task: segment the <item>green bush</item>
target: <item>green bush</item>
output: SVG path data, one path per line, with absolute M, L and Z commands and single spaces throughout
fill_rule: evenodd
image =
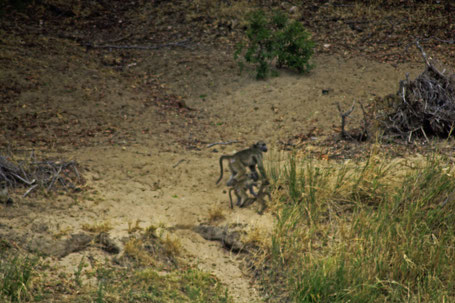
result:
M 308 62 L 313 54 L 314 42 L 310 40 L 310 35 L 305 29 L 302 24 L 296 21 L 289 22 L 287 16 L 280 12 L 276 12 L 273 16 L 268 17 L 261 9 L 252 13 L 248 17 L 248 27 L 246 31 L 247 40 L 247 44 L 239 44 L 233 58 L 239 61 L 240 66 L 243 67 L 243 62 L 239 59 L 239 55 L 243 53 L 245 61 L 256 65 L 257 79 L 264 79 L 274 72 L 270 68 L 271 63 L 276 59 L 276 65 L 280 68 L 286 66 L 300 73 L 308 72 L 313 66 Z

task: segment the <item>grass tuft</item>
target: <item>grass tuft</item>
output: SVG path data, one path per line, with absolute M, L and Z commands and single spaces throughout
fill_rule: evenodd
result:
M 83 230 L 89 232 L 95 233 L 108 232 L 113 228 L 110 222 L 108 221 L 104 221 L 106 222 L 102 222 L 91 224 L 83 224 L 82 227 Z
M 33 287 L 32 283 L 33 279 L 37 274 L 35 268 L 38 262 L 38 258 L 32 257 L 14 256 L 4 253 L 0 253 L 0 298 L 2 302 L 17 302 L 30 301 L 33 297 Z
M 209 209 L 208 215 L 209 213 L 209 217 L 208 219 L 209 223 L 213 223 L 225 219 L 225 216 L 221 208 L 215 208 L 217 207 Z

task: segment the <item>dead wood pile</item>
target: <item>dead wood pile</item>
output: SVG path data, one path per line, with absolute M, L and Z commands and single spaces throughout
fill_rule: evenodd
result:
M 25 191 L 24 196 L 28 195 L 31 191 L 38 187 L 40 187 L 49 191 L 58 188 L 78 190 L 76 184 L 80 184 L 82 180 L 78 170 L 78 164 L 74 161 L 56 161 L 52 160 L 36 161 L 33 155 L 29 159 L 16 162 L 3 155 L 0 155 L 0 184 L 7 187 L 15 187 L 24 186 L 29 188 Z
M 455 74 L 447 72 L 446 69 L 436 68 L 434 61 L 429 58 L 420 44 L 416 41 L 417 46 L 421 52 L 426 65 L 424 72 L 418 76 L 415 80 L 409 80 L 408 73 L 405 80 L 400 81 L 399 92 L 392 98 L 394 102 L 390 102 L 388 110 L 379 113 L 376 118 L 384 130 L 387 136 L 399 137 L 408 141 L 417 138 L 424 138 L 428 141 L 430 137 L 441 137 L 446 138 L 451 135 L 455 124 Z

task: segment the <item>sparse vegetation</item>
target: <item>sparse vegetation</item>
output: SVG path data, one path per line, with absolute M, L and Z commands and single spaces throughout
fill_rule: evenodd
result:
M 453 223 L 455 219 L 455 201 L 452 196 L 455 189 L 453 166 L 446 166 L 446 159 L 436 156 L 407 160 L 390 160 L 374 151 L 367 160 L 361 163 L 348 162 L 343 164 L 325 163 L 292 157 L 284 169 L 274 168 L 275 173 L 271 174 L 282 189 L 278 198 L 281 202 L 272 242 L 264 265 L 263 282 L 271 301 L 310 302 L 450 302 L 455 300 L 455 275 L 453 271 L 455 256 Z
M 225 290 L 213 276 L 206 274 L 194 269 L 179 270 L 167 273 L 158 272 L 154 269 L 148 267 L 140 268 L 135 268 L 134 270 L 120 269 L 113 272 L 107 271 L 104 266 L 101 274 L 100 272 L 98 289 L 94 295 L 95 301 L 104 302 L 220 302 L 232 302 Z M 84 299 L 90 299 L 87 294 Z M 78 302 L 85 302 L 81 300 Z
M 221 220 L 223 220 L 225 217 L 221 208 L 217 207 L 213 208 L 212 207 L 209 211 L 209 217 L 208 221 L 211 223 Z
M 133 259 L 137 262 L 143 265 L 149 265 L 154 264 L 154 259 L 147 252 L 144 248 L 144 245 L 142 240 L 141 239 L 131 238 L 125 245 L 125 255 Z
M 279 11 L 275 12 L 271 17 L 267 17 L 264 11 L 258 10 L 250 14 L 248 20 L 249 23 L 246 32 L 248 42 L 246 46 L 247 50 L 243 55 L 245 61 L 256 65 L 256 79 L 266 79 L 271 74 L 273 75 L 277 73 L 269 68 L 274 60 L 279 68 L 286 66 L 300 73 L 308 72 L 313 66 L 308 62 L 313 54 L 314 43 L 311 41 L 310 36 L 301 23 L 294 21 L 289 22 L 288 17 L 283 13 Z M 235 53 L 234 57 L 238 60 L 246 45 L 239 44 Z M 238 61 L 242 69 L 243 61 Z
M 233 256 L 236 251 L 255 254 L 257 268 L 270 302 L 454 302 L 453 169 L 440 157 L 424 159 L 413 156 L 414 150 L 425 154 L 430 146 L 387 145 L 382 147 L 411 159 L 386 159 L 374 152 L 367 162 L 334 163 L 329 159 L 360 158 L 370 142 L 360 145 L 322 139 L 336 131 L 330 117 L 334 102 L 365 101 L 396 91 L 390 80 L 401 74 L 420 61 L 420 53 L 409 46 L 417 36 L 428 53 L 453 67 L 455 48 L 453 41 L 455 2 L 384 0 L 354 1 L 210 1 L 117 1 L 7 0 L 0 4 L 0 146 L 7 156 L 22 148 L 26 158 L 8 158 L 0 170 L 9 187 L 13 203 L 0 204 L 0 302 L 231 302 L 230 294 L 242 301 L 260 301 L 248 278 L 236 273 L 239 257 L 226 262 L 227 254 L 193 234 L 195 222 L 213 222 L 226 215 L 223 224 L 208 225 Z M 214 186 L 212 161 L 225 147 L 208 148 L 209 143 L 227 140 L 238 142 L 235 148 L 259 135 L 283 149 L 304 147 L 311 155 L 328 161 L 292 158 L 285 169 L 276 167 L 269 171 L 274 183 L 273 200 L 262 217 L 255 215 L 252 208 L 229 210 L 226 197 Z M 247 77 L 238 75 L 231 61 L 233 46 L 243 39 L 246 43 L 237 55 L 257 69 L 258 79 L 273 75 L 280 66 L 306 72 L 314 47 L 303 27 L 313 33 L 320 68 L 313 76 L 251 84 Z M 259 8 L 264 9 L 263 17 L 256 15 L 257 31 L 250 30 L 254 42 L 243 35 L 250 21 L 244 16 Z M 34 161 L 48 155 L 81 161 L 76 170 L 60 161 Z M 185 257 L 218 275 L 204 273 L 186 263 Z M 49 251 L 49 258 L 24 253 L 38 249 Z M 441 142 L 441 148 L 453 152 L 453 141 Z M 271 217 L 276 227 L 272 238 L 268 230 Z M 111 226 L 103 218 L 112 220 L 114 230 L 109 236 Z
M 87 265 L 84 261 L 84 257 L 82 257 L 77 267 L 74 271 L 74 279 L 77 285 L 77 286 L 81 287 L 83 283 L 81 277 L 82 272 L 83 270 Z
M 38 260 L 38 258 L 25 256 L 12 255 L 5 252 L 0 252 L 0 300 L 3 302 L 18 302 L 31 301 L 34 295 L 32 283 L 34 278 L 38 274 L 35 270 Z
M 181 253 L 181 245 L 179 240 L 177 239 L 179 238 L 171 238 L 168 234 L 164 240 L 163 238 L 163 244 L 164 252 L 168 255 L 166 256 L 172 257 L 179 256 Z
M 105 221 L 103 222 L 96 223 L 90 224 L 83 224 L 82 227 L 83 230 L 88 232 L 99 233 L 104 232 L 108 232 L 113 228 L 111 223 L 109 221 Z
M 85 302 L 90 299 L 100 302 L 224 302 L 231 302 L 224 286 L 214 277 L 188 266 L 169 266 L 168 259 L 174 259 L 180 252 L 180 243 L 167 237 L 163 239 L 159 238 L 149 230 L 142 239 L 131 238 L 125 245 L 125 258 L 117 261 L 128 265 L 118 267 L 109 263 L 99 264 L 93 270 L 98 283 L 90 289 L 84 289 L 82 296 L 78 296 L 78 302 Z
M 108 260 L 99 262 L 92 260 L 89 265 L 84 257 L 80 259 L 79 264 L 75 266 L 73 273 L 69 275 L 61 273 L 55 278 L 42 273 L 46 267 L 38 257 L 32 256 L 23 256 L 15 252 L 6 250 L 0 254 L 0 302 L 78 302 L 203 302 L 226 303 L 232 302 L 225 287 L 214 276 L 200 271 L 186 264 L 179 266 L 168 266 L 167 260 L 173 258 L 181 252 L 179 242 L 168 237 L 163 240 L 153 236 L 153 243 L 147 242 L 147 234 L 144 239 L 130 239 L 125 246 L 125 257 L 119 259 L 114 263 Z M 149 246 L 156 246 L 152 250 Z
M 135 223 L 134 226 L 132 222 L 128 222 L 128 233 L 131 234 L 138 231 L 142 231 L 143 229 L 144 228 L 140 227 L 141 220 L 137 219 Z

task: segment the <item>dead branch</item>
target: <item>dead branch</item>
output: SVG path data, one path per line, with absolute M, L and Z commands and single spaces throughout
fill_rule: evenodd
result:
M 23 194 L 23 197 L 25 197 L 34 189 L 39 185 L 37 184 L 36 184 L 32 186 Z
M 347 111 L 343 113 L 341 107 L 339 103 L 336 104 L 341 118 L 341 138 L 346 140 L 349 139 L 349 140 L 364 141 L 368 138 L 368 128 L 369 124 L 367 118 L 367 114 L 363 106 L 360 102 L 358 102 L 362 111 L 363 115 L 363 126 L 353 132 L 349 133 L 345 131 L 346 123 L 346 118 L 354 111 L 356 102 L 354 101 L 350 109 Z
M 180 164 L 186 160 L 182 159 L 180 160 L 175 164 L 174 163 L 173 168 L 175 168 Z
M 365 110 L 362 104 L 359 101 L 359 104 L 363 114 L 363 120 L 364 124 L 363 125 L 363 129 L 360 134 L 359 137 L 359 141 L 363 141 L 367 139 L 368 137 L 368 129 L 369 123 L 368 125 L 367 115 Z
M 62 169 L 62 165 L 61 165 L 58 170 L 53 177 L 52 180 L 47 188 L 47 192 L 48 191 L 51 189 L 55 182 L 59 177 L 59 175 Z
M 419 50 L 425 63 L 425 69 L 415 80 L 410 80 L 408 74 L 406 74 L 406 79 L 400 81 L 398 92 L 394 95 L 390 95 L 383 98 L 383 105 L 377 105 L 378 109 L 375 114 L 375 118 L 380 124 L 385 131 L 385 136 L 398 137 L 409 142 L 416 138 L 420 138 L 424 139 L 428 142 L 432 136 L 446 138 L 452 134 L 455 118 L 455 74 L 448 72 L 443 68 L 435 66 L 435 61 L 429 57 L 417 39 L 415 45 Z
M 423 58 L 427 66 L 427 67 L 432 69 L 438 74 L 442 77 L 444 77 L 444 74 L 442 73 L 432 64 L 431 63 L 426 53 L 421 45 L 420 46 L 419 40 L 415 40 L 417 41 L 415 42 L 417 47 L 421 52 Z
M 355 102 L 352 103 L 351 109 L 343 113 L 341 109 L 341 107 L 339 103 L 338 102 L 336 103 L 341 119 L 341 136 L 343 139 L 348 138 L 348 134 L 347 136 L 345 129 L 346 119 L 353 111 L 355 107 Z
M 25 197 L 31 193 L 35 188 L 39 186 L 46 189 L 49 191 L 57 187 L 57 184 L 65 189 L 76 189 L 75 182 L 82 182 L 81 178 L 77 169 L 77 163 L 74 161 L 54 161 L 50 160 L 42 161 L 35 161 L 33 156 L 26 160 L 18 163 L 9 160 L 5 157 L 0 155 L 0 183 L 4 183 L 9 187 L 15 187 L 24 186 L 28 187 L 27 191 L 22 195 Z

